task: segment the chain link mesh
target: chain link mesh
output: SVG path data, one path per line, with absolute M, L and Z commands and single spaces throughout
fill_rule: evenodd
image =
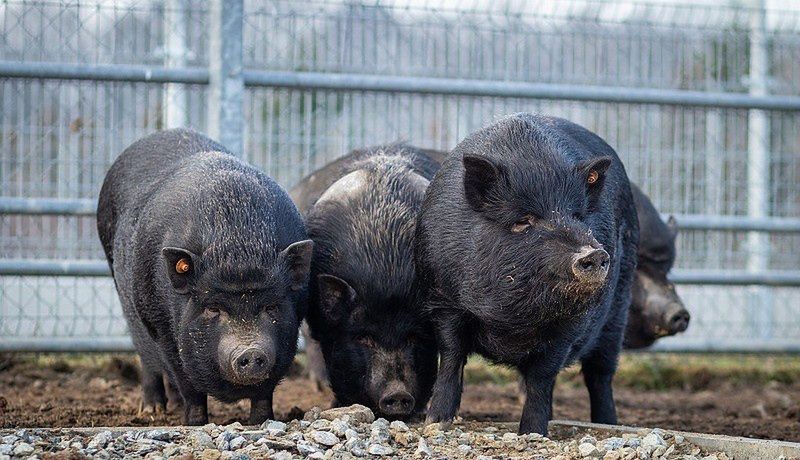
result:
M 750 74 L 754 9 L 720 2 L 581 1 L 546 2 L 478 1 L 465 5 L 433 0 L 295 1 L 245 1 L 244 60 L 246 69 L 565 84 L 659 90 L 748 93 L 757 77 Z M 355 147 L 401 140 L 434 149 L 451 149 L 465 135 L 510 112 L 538 111 L 569 118 L 598 133 L 619 152 L 629 173 L 663 213 L 748 216 L 748 177 L 752 176 L 751 116 L 762 113 L 769 133 L 757 141 L 767 152 L 766 216 L 800 218 L 800 113 L 663 105 L 337 90 L 246 87 L 244 157 L 288 187 L 310 172 Z M 0 76 L 0 197 L 96 198 L 105 173 L 114 158 L 135 139 L 166 126 L 185 125 L 206 131 L 206 85 L 12 78 Z M 97 65 L 139 65 L 202 67 L 208 66 L 208 5 L 194 0 L 136 1 L 6 1 L 0 3 L 0 61 Z M 37 340 L 45 346 L 63 339 L 124 339 L 126 332 L 111 279 L 101 278 L 0 276 L 0 342 Z M 800 288 L 678 286 L 694 319 L 686 334 L 663 341 L 670 348 L 713 349 L 715 342 L 764 344 L 797 343 L 800 332 Z M 92 216 L 0 215 L 0 259 L 103 260 Z M 679 235 L 677 269 L 747 270 L 754 258 L 765 261 L 763 269 L 800 271 L 800 234 L 770 233 L 755 248 L 747 232 L 694 230 Z M 770 95 L 800 96 L 800 10 L 770 8 L 765 17 L 769 76 L 764 83 Z

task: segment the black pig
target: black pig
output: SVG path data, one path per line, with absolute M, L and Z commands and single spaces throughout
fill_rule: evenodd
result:
M 270 178 L 227 153 L 225 148 L 200 134 L 180 129 L 160 132 L 144 137 L 127 148 L 111 167 L 102 186 L 98 207 L 98 232 L 113 275 L 130 332 L 142 362 L 143 410 L 161 411 L 166 403 L 164 380 L 176 386 L 184 402 L 184 424 L 207 423 L 207 394 L 227 402 L 245 398 L 251 399 L 250 423 L 258 423 L 273 416 L 272 392 L 290 365 L 296 350 L 297 331 L 306 309 L 308 279 L 313 243 L 308 240 L 301 217 L 285 191 Z
M 292 190 L 292 196 L 306 215 L 309 234 L 315 243 L 308 318 L 311 334 L 320 344 L 331 386 L 336 397 L 335 405 L 363 404 L 390 418 L 406 418 L 421 410 L 428 401 L 436 370 L 436 351 L 433 333 L 420 308 L 413 262 L 413 239 L 416 220 L 429 180 L 440 166 L 423 151 L 399 144 L 356 151 L 310 175 Z M 316 344 L 311 340 L 308 345 L 313 350 Z
M 640 237 L 637 257 L 638 263 L 632 290 L 632 299 L 624 342 L 625 348 L 634 349 L 648 347 L 661 337 L 677 334 L 686 330 L 690 320 L 690 315 L 667 276 L 674 263 L 676 254 L 675 243 L 677 232 L 676 220 L 671 216 L 665 224 L 650 200 L 639 188 L 632 184 L 632 192 L 637 211 L 640 231 Z
M 627 175 L 614 150 L 595 134 L 564 119 L 522 113 L 510 116 L 467 137 L 457 146 L 430 183 L 417 224 L 415 257 L 420 283 L 436 332 L 441 361 L 426 421 L 450 424 L 458 409 L 463 385 L 463 368 L 468 355 L 474 352 L 519 369 L 525 379 L 526 399 L 519 431 L 545 433 L 552 413 L 552 392 L 558 370 L 579 359 L 590 395 L 592 422 L 616 423 L 612 384 L 625 326 L 636 259 L 638 226 Z

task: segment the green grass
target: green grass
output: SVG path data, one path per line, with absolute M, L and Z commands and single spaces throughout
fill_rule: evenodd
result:
M 623 355 L 615 379 L 616 385 L 648 390 L 685 389 L 696 390 L 713 387 L 721 382 L 737 385 L 763 384 L 772 381 L 787 384 L 800 383 L 800 355 L 688 354 L 632 353 Z M 517 372 L 507 367 L 494 365 L 482 358 L 474 357 L 469 360 L 465 369 L 465 383 L 492 383 L 501 384 L 517 382 Z M 581 385 L 582 381 L 578 365 L 574 365 L 562 372 L 558 381 L 566 384 Z

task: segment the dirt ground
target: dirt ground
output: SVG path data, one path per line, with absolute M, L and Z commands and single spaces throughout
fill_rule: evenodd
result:
M 179 411 L 146 418 L 137 415 L 140 396 L 135 361 L 130 355 L 106 356 L 75 360 L 3 358 L 0 362 L 0 427 L 48 427 L 174 425 L 180 423 Z M 800 441 L 800 381 L 792 379 L 722 379 L 706 378 L 702 385 L 683 384 L 684 388 L 641 388 L 649 386 L 621 375 L 615 389 L 620 424 L 793 441 Z M 521 411 L 516 382 L 467 383 L 460 415 L 466 420 L 497 421 L 517 421 Z M 276 417 L 287 420 L 315 405 L 325 408 L 330 406 L 331 396 L 327 391 L 319 391 L 298 370 L 277 388 L 275 399 Z M 556 388 L 554 410 L 556 419 L 589 420 L 588 398 L 577 374 L 561 379 Z M 210 405 L 210 420 L 220 425 L 246 419 L 248 403 L 224 404 L 211 400 Z

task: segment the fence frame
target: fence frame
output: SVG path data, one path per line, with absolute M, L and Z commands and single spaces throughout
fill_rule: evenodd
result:
M 166 39 L 171 50 L 164 66 L 140 65 L 97 65 L 50 62 L 0 61 L 0 78 L 118 82 L 166 83 L 165 92 L 186 99 L 174 84 L 207 85 L 209 89 L 208 133 L 238 155 L 244 154 L 244 95 L 246 86 L 304 90 L 426 94 L 455 96 L 490 97 L 711 108 L 745 109 L 756 122 L 766 117 L 764 111 L 800 111 L 800 96 L 769 95 L 766 90 L 767 68 L 766 57 L 756 53 L 751 57 L 758 73 L 748 93 L 716 92 L 511 81 L 295 71 L 257 70 L 243 68 L 244 0 L 212 0 L 210 4 L 210 49 L 208 67 L 185 66 L 184 51 L 186 44 L 180 41 L 180 34 L 170 33 Z M 679 228 L 687 230 L 732 231 L 749 232 L 750 241 L 766 241 L 766 234 L 776 232 L 800 234 L 800 218 L 771 217 L 763 214 L 763 203 L 754 203 L 748 216 L 716 215 L 676 215 Z M 676 283 L 693 285 L 778 286 L 800 287 L 800 271 L 776 271 L 760 266 L 737 271 L 703 270 L 676 270 L 670 278 Z M 104 277 L 110 275 L 107 262 L 98 260 L 1 259 L 0 276 L 71 276 Z M 24 198 L 0 196 L 0 215 L 94 216 L 97 202 L 87 199 Z M 0 341 L 0 350 L 97 351 L 131 350 L 129 338 L 77 338 L 17 339 Z M 763 6 L 753 9 L 753 38 L 759 49 L 767 47 L 763 35 Z M 800 344 L 754 344 L 763 350 L 800 352 Z M 666 349 L 713 350 L 713 345 L 700 340 L 684 346 L 668 345 Z M 168 22 L 185 28 L 178 11 L 179 0 L 172 0 Z M 169 124 L 180 123 L 182 113 L 179 106 L 176 111 L 170 108 Z M 764 183 L 752 183 L 751 189 L 763 189 Z M 742 352 L 755 343 L 739 344 Z M 760 145 L 759 149 L 768 151 L 769 146 Z M 765 201 L 762 193 L 757 201 Z

